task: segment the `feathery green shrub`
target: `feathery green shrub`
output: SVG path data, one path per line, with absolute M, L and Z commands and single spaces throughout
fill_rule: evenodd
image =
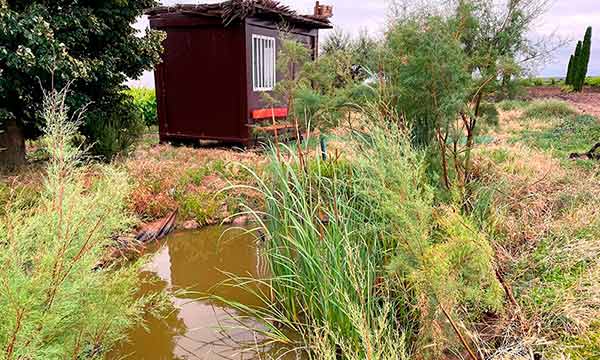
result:
M 0 224 L 0 309 L 0 343 L 3 349 L 3 359 L 58 359 L 73 358 L 100 359 L 134 322 L 140 319 L 144 300 L 135 301 L 135 294 L 138 288 L 137 267 L 133 266 L 100 270 L 93 270 L 107 246 L 111 244 L 111 236 L 128 229 L 133 222 L 126 209 L 126 198 L 129 188 L 126 174 L 113 168 L 101 166 L 93 167 L 86 165 L 82 149 L 74 143 L 78 123 L 70 120 L 65 102 L 66 91 L 58 92 L 53 91 L 46 95 L 44 103 L 45 136 L 43 140 L 50 154 L 44 186 L 34 207 L 13 207 Z
M 131 151 L 140 138 L 144 130 L 144 124 L 141 113 L 134 104 L 132 99 L 128 96 L 124 94 L 119 94 L 123 99 L 116 104 L 108 103 L 102 105 L 111 107 L 111 111 L 98 111 L 94 110 L 90 111 L 85 114 L 86 122 L 82 130 L 86 138 L 96 140 L 91 145 L 92 152 L 106 160 L 111 160 L 114 156 L 126 154 Z

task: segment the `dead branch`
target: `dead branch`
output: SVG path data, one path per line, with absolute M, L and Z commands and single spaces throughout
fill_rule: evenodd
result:
M 593 160 L 600 161 L 600 152 L 597 151 L 600 150 L 600 142 L 594 145 L 588 152 L 584 153 L 572 153 L 569 155 L 569 159 L 574 160 L 578 159 L 589 160 Z

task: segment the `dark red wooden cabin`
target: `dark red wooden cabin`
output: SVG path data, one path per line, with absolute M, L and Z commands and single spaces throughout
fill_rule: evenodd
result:
M 258 115 L 265 106 L 262 93 L 271 91 L 277 80 L 276 66 L 280 29 L 285 26 L 286 31 L 310 48 L 314 57 L 318 55 L 318 30 L 332 28 L 328 19 L 332 8 L 316 4 L 314 15 L 299 15 L 285 7 L 271 1 L 257 0 L 237 0 L 217 4 L 164 6 L 151 9 L 146 12 L 149 17 L 151 28 L 164 31 L 167 35 L 164 45 L 163 62 L 154 70 L 158 108 L 160 141 L 186 140 L 215 140 L 246 144 L 251 141 L 251 126 L 255 123 L 252 114 Z

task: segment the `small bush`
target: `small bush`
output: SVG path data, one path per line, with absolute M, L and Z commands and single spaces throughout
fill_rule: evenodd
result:
M 200 186 L 205 177 L 210 174 L 210 167 L 198 167 L 196 168 L 192 168 L 187 170 L 180 180 L 180 184 L 183 185 L 192 184 L 196 186 Z
M 222 202 L 219 198 L 210 193 L 194 192 L 196 193 L 184 193 L 176 196 L 182 218 L 196 220 L 201 225 L 207 225 L 212 223 L 217 218 Z
M 154 89 L 144 88 L 131 88 L 125 92 L 133 98 L 133 102 L 140 112 L 141 112 L 145 125 L 149 127 L 158 125 L 157 106 L 156 93 Z
M 494 127 L 498 125 L 499 113 L 496 104 L 484 102 L 480 106 L 480 115 L 482 120 L 482 124 L 488 127 Z
M 530 118 L 545 119 L 556 118 L 563 119 L 567 117 L 576 115 L 576 111 L 566 103 L 562 101 L 552 100 L 545 100 L 541 101 L 536 101 L 531 103 L 525 110 L 523 116 L 526 118 Z
M 93 142 L 91 150 L 95 155 L 99 155 L 105 159 L 110 159 L 117 155 L 127 153 L 136 144 L 144 130 L 144 125 L 141 114 L 133 103 L 130 98 L 124 97 L 118 106 L 108 111 L 91 112 L 86 114 L 87 121 L 84 131 L 85 135 Z M 107 113 L 110 114 L 107 119 Z
M 600 87 L 600 77 L 590 77 L 586 78 L 586 85 L 594 87 Z

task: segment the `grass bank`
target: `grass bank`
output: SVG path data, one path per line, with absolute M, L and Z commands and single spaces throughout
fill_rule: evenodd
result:
M 600 198 L 598 184 L 600 177 L 600 164 L 594 161 L 568 160 L 570 152 L 583 152 L 600 139 L 600 121 L 593 117 L 579 114 L 565 103 L 557 101 L 537 101 L 531 103 L 499 104 L 508 110 L 502 113 L 496 141 L 493 145 L 479 148 L 477 165 L 479 177 L 475 199 L 475 211 L 480 227 L 493 241 L 499 268 L 512 288 L 515 302 L 488 335 L 486 342 L 502 340 L 501 351 L 514 354 L 524 353 L 527 348 L 533 349 L 548 358 L 560 358 L 589 359 L 598 357 L 600 346 L 597 335 L 598 327 L 598 287 L 600 244 L 600 214 L 597 209 Z

